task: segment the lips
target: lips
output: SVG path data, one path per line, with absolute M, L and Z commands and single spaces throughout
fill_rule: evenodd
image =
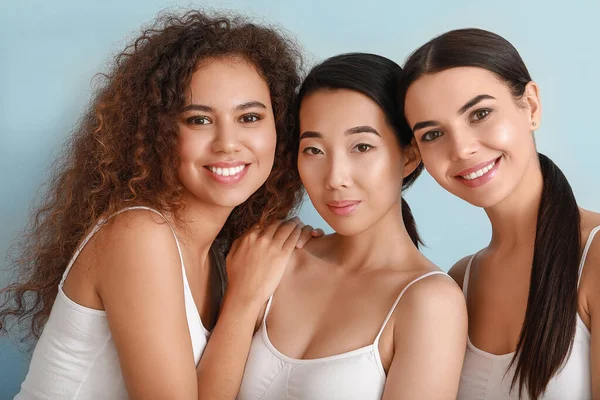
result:
M 358 208 L 361 202 L 357 200 L 344 200 L 342 201 L 332 201 L 326 203 L 331 212 L 336 215 L 341 216 L 348 216 L 354 213 Z
M 498 157 L 498 158 L 481 163 L 475 165 L 458 173 L 455 177 L 457 180 L 466 186 L 473 188 L 478 187 L 490 181 L 495 175 L 502 157 L 503 156 Z
M 208 173 L 210 177 L 218 183 L 227 184 L 232 184 L 241 181 L 245 176 L 250 165 L 240 161 L 220 161 L 222 162 L 217 162 L 204 166 L 204 168 Z

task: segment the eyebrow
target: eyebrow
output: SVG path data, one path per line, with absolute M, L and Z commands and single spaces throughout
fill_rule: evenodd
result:
M 460 115 L 467 111 L 469 109 L 477 104 L 482 101 L 487 99 L 491 99 L 496 100 L 493 96 L 485 94 L 480 95 L 476 96 L 463 105 L 458 111 L 457 114 Z M 413 132 L 417 131 L 417 130 L 426 128 L 440 125 L 439 121 L 430 120 L 424 121 L 416 123 L 413 127 Z
M 376 135 L 381 137 L 377 130 L 370 126 L 358 126 L 351 128 L 347 129 L 344 133 L 346 135 L 351 135 L 361 133 L 372 133 Z M 305 131 L 300 135 L 300 140 L 308 138 L 323 138 L 323 136 L 320 132 L 312 131 Z
M 377 130 L 370 126 L 357 126 L 349 129 L 345 131 L 345 135 L 349 135 L 361 133 L 372 133 L 376 135 L 381 137 Z
M 481 95 L 476 96 L 463 105 L 458 111 L 457 114 L 460 115 L 462 114 L 475 105 L 480 102 L 487 99 L 491 99 L 496 100 L 493 96 L 485 94 L 481 94 Z
M 268 109 L 262 102 L 256 101 L 252 101 L 240 104 L 233 109 L 239 111 L 246 110 L 252 108 L 257 108 Z M 200 104 L 189 104 L 182 109 L 182 112 L 193 110 L 207 112 L 214 112 L 214 109 L 209 106 L 204 105 Z
M 416 123 L 413 127 L 413 133 L 417 130 L 440 125 L 440 123 L 436 121 L 432 120 L 427 120 L 429 121 L 424 121 Z

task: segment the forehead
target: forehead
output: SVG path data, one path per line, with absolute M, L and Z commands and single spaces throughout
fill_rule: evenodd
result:
M 319 90 L 304 97 L 301 104 L 300 111 L 300 127 L 302 131 L 309 130 L 318 131 L 324 134 L 337 132 L 341 132 L 352 127 L 364 125 L 377 125 L 378 128 L 386 124 L 385 114 L 378 104 L 364 94 L 348 89 L 336 89 L 334 90 Z
M 197 65 L 197 70 L 193 73 L 190 85 L 190 91 L 191 101 L 204 104 L 213 103 L 228 103 L 237 104 L 251 100 L 270 101 L 269 86 L 253 64 L 240 57 L 224 57 L 205 60 Z
M 458 67 L 422 76 L 411 85 L 406 94 L 405 111 L 409 119 L 424 112 L 430 113 L 434 110 L 438 112 L 455 112 L 467 102 L 476 96 L 483 94 L 488 94 L 499 100 L 512 100 L 512 96 L 506 83 L 500 80 L 497 75 L 485 69 L 476 67 Z

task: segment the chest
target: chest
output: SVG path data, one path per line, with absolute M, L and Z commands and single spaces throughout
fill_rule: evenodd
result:
M 468 285 L 467 305 L 469 316 L 469 336 L 472 343 L 492 354 L 504 354 L 513 352 L 516 347 L 522 327 L 527 307 L 531 267 L 523 264 L 499 265 L 481 263 L 471 270 Z
M 285 277 L 274 296 L 267 320 L 268 334 L 271 342 L 276 349 L 287 356 L 297 359 L 312 359 L 333 356 L 353 351 L 373 344 L 391 307 L 398 294 L 401 287 L 397 281 L 376 276 L 368 276 L 348 278 L 330 274 L 308 273 L 294 275 Z M 393 354 L 393 335 L 382 335 L 378 350 L 385 368 L 389 367 Z

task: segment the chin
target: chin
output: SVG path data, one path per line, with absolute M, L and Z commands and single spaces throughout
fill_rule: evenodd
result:
M 370 228 L 371 225 L 361 222 L 357 220 L 353 221 L 350 219 L 353 217 L 345 217 L 346 221 L 332 220 L 325 220 L 330 227 L 338 234 L 342 236 L 351 236 L 359 234 Z
M 504 197 L 496 193 L 494 194 L 489 193 L 487 194 L 483 194 L 477 195 L 473 193 L 470 193 L 466 195 L 457 195 L 458 197 L 472 205 L 478 207 L 485 209 L 493 207 L 501 202 Z M 457 194 L 450 192 L 455 195 Z

